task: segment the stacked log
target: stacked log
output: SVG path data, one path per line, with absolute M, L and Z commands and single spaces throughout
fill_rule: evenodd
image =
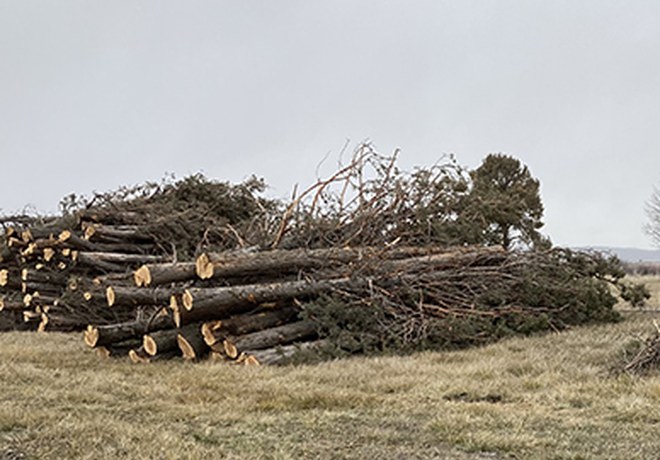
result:
M 506 254 L 500 247 L 472 247 L 454 248 L 432 247 L 356 248 L 304 249 L 253 251 L 235 251 L 211 254 L 203 253 L 193 262 L 145 264 L 133 271 L 133 286 L 113 286 L 111 282 L 106 289 L 108 307 L 113 308 L 116 303 L 123 305 L 151 305 L 160 309 L 157 315 L 147 320 L 106 326 L 89 325 L 84 335 L 85 343 L 91 347 L 104 347 L 103 356 L 125 351 L 133 362 L 140 363 L 177 356 L 194 361 L 209 358 L 245 365 L 284 363 L 300 352 L 322 349 L 329 343 L 320 337 L 315 322 L 304 317 L 304 303 L 338 290 L 351 291 L 363 294 L 373 288 L 373 283 L 399 283 L 456 268 L 457 264 L 486 267 L 494 261 L 504 259 Z
M 74 195 L 62 201 L 64 215 L 50 218 L 23 216 L 0 217 L 5 236 L 0 236 L 0 321 L 0 325 L 49 331 L 84 331 L 84 342 L 102 356 L 126 356 L 140 364 L 176 356 L 191 360 L 210 358 L 246 365 L 281 362 L 304 352 L 334 347 L 351 352 L 424 349 L 477 344 L 512 333 L 528 333 L 617 318 L 610 287 L 639 302 L 646 292 L 623 284 L 618 262 L 597 255 L 546 247 L 545 241 L 528 251 L 505 251 L 500 247 L 467 246 L 476 241 L 492 244 L 486 216 L 474 215 L 464 202 L 467 176 L 451 162 L 408 174 L 397 169 L 395 158 L 382 157 L 365 144 L 357 149 L 350 163 L 296 195 L 289 203 L 261 198 L 266 183 L 254 177 L 238 185 L 210 181 L 198 174 L 181 180 L 127 187 L 79 201 Z
M 321 349 L 329 343 L 319 335 L 318 326 L 304 314 L 303 303 L 338 292 L 352 292 L 367 299 L 374 289 L 422 280 L 432 282 L 459 267 L 487 267 L 494 261 L 505 260 L 506 254 L 500 247 L 385 246 L 244 250 L 202 253 L 193 261 L 177 262 L 159 252 L 155 243 L 139 226 L 123 223 L 115 217 L 112 224 L 99 222 L 100 216 L 94 215 L 94 221 L 82 219 L 72 228 L 35 226 L 19 229 L 11 227 L 5 232 L 0 275 L 0 289 L 4 289 L 0 310 L 21 316 L 25 327 L 41 330 L 75 331 L 84 329 L 84 343 L 102 356 L 128 356 L 134 363 L 145 363 L 177 356 L 194 361 L 209 358 L 245 365 L 285 362 L 299 352 Z
M 110 310 L 107 303 L 105 290 L 109 282 L 118 289 L 124 279 L 127 284 L 135 268 L 146 263 L 161 263 L 171 259 L 159 250 L 153 238 L 140 231 L 138 227 L 119 224 L 107 224 L 82 218 L 77 222 L 72 219 L 26 219 L 3 220 L 4 236 L 0 240 L 0 324 L 11 323 L 12 328 L 63 331 L 73 331 L 83 329 L 91 322 L 101 325 L 130 320 L 152 308 L 148 305 L 122 305 Z

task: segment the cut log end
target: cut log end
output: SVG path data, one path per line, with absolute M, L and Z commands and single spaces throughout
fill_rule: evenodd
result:
M 100 336 L 98 328 L 89 324 L 83 335 L 84 343 L 88 346 L 92 348 L 96 347 Z
M 255 356 L 251 355 L 247 355 L 243 361 L 242 364 L 245 366 L 261 366 L 261 363 Z
M 154 340 L 154 338 L 149 335 L 145 335 L 143 338 L 143 347 L 145 351 L 148 355 L 153 356 L 157 355 L 158 351 L 158 346 L 156 340 Z
M 68 241 L 71 237 L 72 235 L 71 231 L 67 230 L 64 230 L 59 234 L 58 239 L 60 242 L 64 242 Z
M 23 298 L 23 302 L 25 306 L 25 307 L 29 307 L 31 304 L 35 296 L 31 294 L 26 294 Z
M 41 320 L 38 326 L 37 331 L 41 333 L 46 332 L 49 321 L 47 314 L 43 313 L 41 315 Z
M 218 341 L 214 333 L 216 331 L 222 327 L 222 321 L 218 320 L 219 321 L 215 321 L 204 323 L 201 328 L 201 332 L 205 342 L 208 346 L 212 346 Z
M 43 251 L 43 257 L 44 261 L 49 262 L 53 259 L 56 253 L 56 251 L 52 248 L 44 248 Z
M 106 288 L 106 298 L 108 306 L 111 307 L 115 304 L 116 297 L 115 292 L 111 285 Z
M 206 253 L 202 253 L 196 260 L 195 265 L 197 276 L 201 279 L 209 279 L 213 277 L 214 271 L 214 267 L 209 257 Z
M 28 243 L 34 240 L 34 238 L 30 229 L 27 229 L 21 232 L 21 238 L 24 242 Z
M 146 287 L 150 285 L 152 281 L 151 273 L 147 265 L 143 265 L 137 269 L 134 273 L 134 280 L 135 284 L 139 287 Z
M 97 230 L 95 225 L 87 225 L 85 229 L 83 235 L 84 239 L 89 241 L 93 236 L 96 232 Z
M 150 359 L 143 349 L 131 349 L 128 353 L 129 358 L 132 363 L 137 364 L 148 364 L 150 361 Z
M 190 290 L 186 289 L 183 294 L 182 297 L 182 303 L 185 309 L 189 311 L 192 310 L 193 306 L 193 296 Z
M 177 344 L 183 355 L 184 359 L 190 360 L 194 360 L 198 358 L 197 354 L 192 344 L 182 335 L 178 335 L 176 341 L 177 339 Z
M 239 355 L 237 347 L 231 342 L 228 340 L 224 340 L 223 342 L 223 346 L 224 352 L 226 356 L 232 359 L 237 359 Z
M 175 307 L 172 311 L 172 318 L 175 325 L 175 327 L 179 328 L 183 326 L 183 321 L 181 313 L 179 310 L 179 307 Z

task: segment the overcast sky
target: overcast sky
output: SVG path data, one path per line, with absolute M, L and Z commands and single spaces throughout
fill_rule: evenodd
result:
M 266 178 L 273 196 L 288 196 L 296 182 L 305 185 L 314 181 L 318 163 L 327 155 L 335 162 L 347 138 L 354 144 L 369 138 L 382 154 L 401 148 L 400 164 L 405 168 L 434 164 L 443 154 L 454 153 L 460 163 L 473 169 L 488 152 L 504 152 L 520 158 L 542 182 L 542 196 L 546 209 L 544 232 L 557 244 L 570 246 L 597 245 L 652 247 L 644 232 L 644 203 L 660 180 L 660 3 L 656 1 L 413 0 L 183 1 L 0 0 L 0 211 L 14 212 L 29 204 L 41 211 L 54 212 L 61 197 L 72 192 L 85 194 L 161 178 L 166 172 L 182 176 L 197 172 L 222 180 L 240 181 L 253 173 Z

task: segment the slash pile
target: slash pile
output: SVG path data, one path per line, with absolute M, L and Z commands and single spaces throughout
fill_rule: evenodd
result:
M 618 372 L 622 371 L 632 375 L 643 375 L 660 370 L 660 325 L 654 320 L 654 332 L 647 337 L 642 341 L 637 341 L 634 345 L 634 351 L 627 356 L 617 370 Z
M 0 244 L 0 318 L 9 326 L 47 331 L 83 331 L 84 342 L 103 356 L 128 356 L 136 363 L 181 356 L 194 361 L 207 357 L 245 364 L 288 362 L 302 356 L 336 356 L 352 353 L 404 352 L 479 344 L 508 335 L 558 329 L 591 322 L 617 320 L 611 286 L 623 288 L 619 281 L 625 275 L 617 261 L 599 255 L 560 249 L 514 251 L 465 239 L 456 218 L 465 182 L 450 166 L 411 176 L 401 175 L 391 159 L 382 159 L 368 149 L 359 150 L 352 162 L 327 180 L 318 182 L 287 204 L 258 197 L 265 185 L 254 178 L 239 185 L 213 182 L 196 175 L 173 183 L 149 184 L 80 201 L 72 196 L 63 202 L 63 216 L 50 218 L 15 216 L 0 220 L 6 232 Z M 376 171 L 370 179 L 365 164 Z

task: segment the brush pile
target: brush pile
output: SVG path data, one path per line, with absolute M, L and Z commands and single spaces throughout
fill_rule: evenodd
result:
M 181 356 L 194 361 L 208 357 L 246 364 L 289 362 L 303 356 L 338 356 L 343 354 L 397 352 L 478 344 L 505 336 L 618 319 L 610 286 L 622 288 L 622 294 L 637 292 L 621 285 L 623 272 L 618 261 L 595 254 L 548 247 L 517 251 L 478 241 L 460 207 L 469 191 L 469 178 L 452 162 L 407 175 L 397 170 L 394 158 L 379 157 L 368 145 L 359 148 L 349 164 L 286 203 L 262 198 L 263 182 L 252 178 L 239 186 L 209 181 L 201 176 L 125 189 L 83 200 L 71 195 L 63 203 L 63 215 L 55 218 L 9 217 L 1 221 L 5 229 L 0 255 L 0 314 L 24 327 L 47 331 L 84 331 L 84 342 L 103 356 L 128 356 L 136 363 Z
M 632 375 L 644 375 L 660 370 L 660 324 L 654 321 L 654 332 L 644 339 L 634 343 L 631 350 L 626 351 L 626 355 L 623 365 L 617 371 L 623 371 Z

